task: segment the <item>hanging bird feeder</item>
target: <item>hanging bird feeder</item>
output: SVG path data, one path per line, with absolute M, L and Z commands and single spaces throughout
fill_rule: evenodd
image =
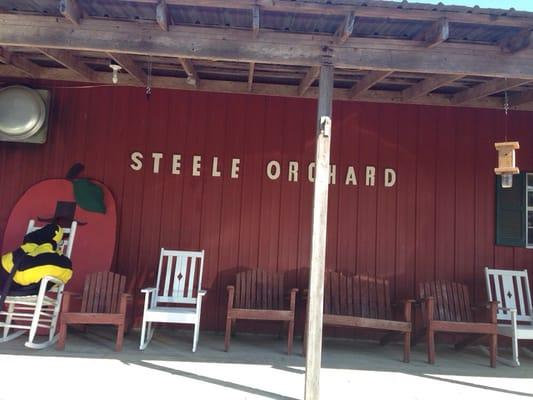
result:
M 495 143 L 495 147 L 498 152 L 498 167 L 494 169 L 495 174 L 501 175 L 501 184 L 502 188 L 512 188 L 512 178 L 514 174 L 518 174 L 520 172 L 518 167 L 516 167 L 515 162 L 515 150 L 519 149 L 519 142 L 515 141 L 513 142 L 505 142 Z

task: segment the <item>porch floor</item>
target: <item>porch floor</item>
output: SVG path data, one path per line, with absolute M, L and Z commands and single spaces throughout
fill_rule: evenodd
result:
M 114 353 L 113 328 L 92 327 L 87 334 L 70 330 L 65 351 L 59 352 L 52 348 L 41 350 L 32 350 L 24 347 L 25 337 L 0 345 L 0 363 L 2 374 L 0 400 L 27 398 L 82 400 L 99 398 L 114 399 L 176 398 L 181 395 L 196 396 L 201 399 L 303 399 L 305 363 L 301 354 L 301 341 L 296 340 L 293 356 L 285 355 L 286 340 L 266 335 L 239 334 L 233 338 L 229 353 L 223 352 L 223 335 L 202 331 L 196 355 L 191 352 L 192 332 L 158 329 L 147 349 L 142 352 L 138 350 L 139 331 L 133 331 L 125 338 L 123 352 Z M 533 359 L 522 355 L 520 368 L 513 368 L 500 363 L 496 369 L 488 368 L 489 358 L 476 346 L 456 353 L 449 345 L 438 345 L 436 362 L 433 366 L 426 363 L 425 345 L 421 343 L 412 349 L 412 360 L 410 364 L 401 363 L 402 349 L 400 344 L 393 343 L 383 347 L 375 342 L 361 340 L 325 339 L 324 344 L 321 378 L 321 399 L 351 399 L 356 398 L 395 399 L 505 399 L 533 397 Z M 500 356 L 510 357 L 510 350 L 500 349 Z

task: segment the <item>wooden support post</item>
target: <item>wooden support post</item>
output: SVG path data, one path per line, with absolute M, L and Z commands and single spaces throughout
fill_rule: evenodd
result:
M 81 9 L 76 0 L 60 0 L 59 5 L 59 9 L 61 14 L 75 25 L 79 25 L 80 20 L 82 16 Z
M 252 10 L 252 34 L 254 39 L 258 38 L 260 27 L 260 9 L 258 6 L 254 6 Z
M 253 62 L 249 64 L 248 81 L 248 92 L 252 92 L 253 80 L 255 65 L 255 63 Z
M 307 308 L 306 374 L 305 379 L 305 400 L 314 400 L 319 398 L 319 383 L 321 363 L 322 343 L 323 308 L 324 286 L 324 277 L 326 246 L 327 218 L 330 159 L 331 124 L 334 68 L 330 54 L 323 56 L 320 74 L 317 122 L 317 139 L 315 161 L 315 173 L 311 244 L 309 293 Z
M 165 31 L 168 31 L 168 8 L 165 0 L 161 0 L 157 5 L 156 10 L 156 20 L 161 29 Z

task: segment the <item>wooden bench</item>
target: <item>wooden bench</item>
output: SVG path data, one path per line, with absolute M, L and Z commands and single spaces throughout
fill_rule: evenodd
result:
M 227 314 L 225 338 L 225 351 L 229 350 L 231 333 L 237 319 L 282 321 L 288 325 L 288 332 L 287 353 L 291 354 L 293 342 L 296 295 L 299 289 L 293 288 L 290 291 L 290 297 L 288 307 L 286 306 L 284 287 L 284 274 L 266 271 L 257 269 L 241 272 L 236 274 L 235 286 L 227 286 L 228 293 Z
M 422 300 L 422 313 L 425 324 L 427 339 L 428 362 L 432 364 L 435 362 L 435 344 L 434 340 L 435 332 L 442 332 L 465 333 L 483 335 L 489 335 L 490 341 L 490 364 L 493 369 L 496 365 L 497 349 L 497 322 L 496 318 L 497 302 L 488 303 L 488 315 L 485 322 L 476 322 L 473 313 L 474 308 L 471 304 L 467 286 L 461 283 L 446 281 L 437 281 L 435 282 L 424 282 L 419 284 L 419 295 Z M 455 345 L 456 349 L 460 349 L 470 342 L 472 338 L 468 338 Z
M 325 272 L 324 292 L 324 304 L 323 325 L 359 328 L 368 328 L 402 333 L 404 347 L 403 362 L 410 362 L 410 345 L 412 328 L 411 319 L 411 313 L 413 300 L 405 300 L 403 307 L 403 313 L 404 321 L 393 320 L 393 313 L 390 298 L 389 284 L 387 280 L 375 278 L 365 275 L 347 276 L 341 273 L 329 271 Z M 305 338 L 304 334 L 304 351 L 305 349 Z

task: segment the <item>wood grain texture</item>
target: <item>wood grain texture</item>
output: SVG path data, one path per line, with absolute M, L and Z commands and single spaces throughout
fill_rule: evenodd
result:
M 289 287 L 306 288 L 308 281 L 312 196 L 312 186 L 307 177 L 307 166 L 314 158 L 316 102 L 312 100 L 154 89 L 149 100 L 142 88 L 106 87 L 91 89 L 69 89 L 63 82 L 50 83 L 54 88 L 48 142 L 40 146 L 0 142 L 0 242 L 10 209 L 25 189 L 42 179 L 62 177 L 74 162 L 86 164 L 85 176 L 99 179 L 111 189 L 118 205 L 119 227 L 113 270 L 127 276 L 128 283 L 145 277 L 142 287 L 153 282 L 160 248 L 206 249 L 203 286 L 210 293 L 205 298 L 202 329 L 224 330 L 228 286 L 237 271 L 258 267 L 270 271 L 286 272 Z M 485 300 L 483 268 L 488 265 L 526 268 L 533 274 L 533 251 L 494 245 L 494 168 L 497 156 L 492 143 L 504 139 L 505 125 L 502 111 L 429 107 L 410 105 L 390 105 L 337 101 L 333 104 L 332 161 L 337 167 L 336 184 L 331 186 L 326 260 L 328 269 L 349 274 L 365 273 L 389 280 L 392 303 L 415 296 L 418 283 L 425 280 L 457 280 L 468 284 L 472 302 Z M 517 163 L 522 171 L 533 171 L 533 144 L 529 134 L 533 113 L 511 111 L 508 123 L 509 139 L 519 140 L 522 148 L 517 151 Z M 271 181 L 266 175 L 266 163 L 272 159 L 281 162 L 281 178 Z M 396 168 L 397 182 L 391 189 L 383 186 L 383 168 Z M 145 155 L 142 171 L 132 171 L 130 153 L 139 150 Z M 365 186 L 364 169 L 368 165 L 376 166 L 376 186 Z M 288 162 L 299 162 L 298 182 L 288 182 Z M 183 156 L 180 175 L 170 173 L 173 153 Z M 202 155 L 201 176 L 192 176 L 192 155 Z M 357 185 L 345 185 L 346 170 L 351 164 L 356 169 Z M 159 174 L 152 173 L 151 152 L 162 152 Z M 230 178 L 231 158 L 240 158 L 239 179 Z M 220 177 L 211 176 L 212 156 L 219 157 Z M 351 304 L 367 316 L 372 310 L 367 304 Z M 359 296 L 366 286 L 348 288 Z M 271 326 L 258 326 L 257 330 L 271 330 Z M 375 309 L 381 307 L 376 296 Z M 142 311 L 136 306 L 137 318 Z

